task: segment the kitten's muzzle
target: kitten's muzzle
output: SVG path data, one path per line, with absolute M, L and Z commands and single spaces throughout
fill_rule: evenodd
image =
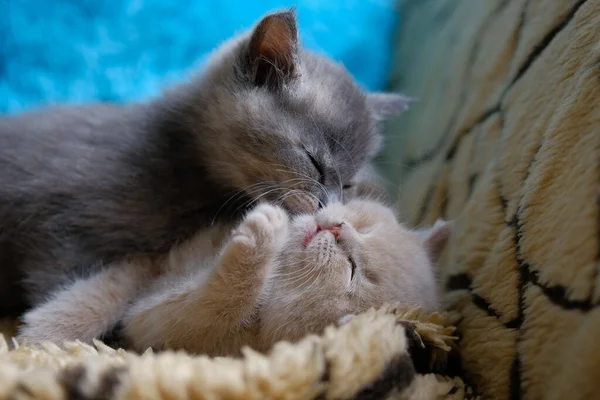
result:
M 336 241 L 339 237 L 341 233 L 342 226 L 345 224 L 343 222 L 332 226 L 324 227 L 320 227 L 321 230 L 325 230 L 331 232 L 336 239 Z
M 299 214 L 311 214 L 317 211 L 320 207 L 321 201 L 320 201 L 309 194 L 301 191 L 296 191 L 289 194 L 283 201 L 283 205 L 292 215 Z
M 312 225 L 306 230 L 305 235 L 303 241 L 303 247 L 307 247 L 314 237 L 321 232 L 327 231 L 332 234 L 334 238 L 338 241 L 340 235 L 342 227 L 344 223 L 334 225 L 326 226 Z

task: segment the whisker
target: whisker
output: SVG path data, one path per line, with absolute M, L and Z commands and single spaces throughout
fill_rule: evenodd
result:
M 219 214 L 226 206 L 228 204 L 236 198 L 240 197 L 247 193 L 249 190 L 253 190 L 258 187 L 262 187 L 262 185 L 269 185 L 265 182 L 260 182 L 248 186 L 245 188 L 239 189 L 233 192 L 234 194 L 227 199 L 219 208 L 215 214 L 211 222 L 211 226 L 214 224 Z
M 313 185 L 319 189 L 323 191 L 323 192 L 327 197 L 329 194 L 328 189 L 322 184 L 316 180 L 315 179 L 303 174 L 297 172 L 279 169 L 275 169 L 278 171 L 297 175 L 298 176 L 305 178 L 302 182 L 307 182 Z M 295 178 L 299 180 L 301 178 Z

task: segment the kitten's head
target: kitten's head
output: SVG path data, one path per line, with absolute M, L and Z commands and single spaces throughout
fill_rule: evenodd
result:
M 205 151 L 210 173 L 221 182 L 226 182 L 231 189 L 245 190 L 253 199 L 262 196 L 273 202 L 281 202 L 290 212 L 313 211 L 316 207 L 339 198 L 345 190 L 354 185 L 357 174 L 378 151 L 380 145 L 379 124 L 406 109 L 410 99 L 400 95 L 375 93 L 368 94 L 361 90 L 343 67 L 326 58 L 301 49 L 299 42 L 295 15 L 293 10 L 266 15 L 251 32 L 227 42 L 217 51 L 195 87 L 188 93 L 193 112 L 201 118 L 191 118 L 189 122 L 201 121 L 201 126 L 193 127 L 204 134 L 198 138 L 203 141 L 201 148 Z
M 296 217 L 292 222 L 286 245 L 278 261 L 278 269 L 260 311 L 262 341 L 267 344 L 283 338 L 296 339 L 309 332 L 319 332 L 329 324 L 339 322 L 341 318 L 361 312 L 371 307 L 378 307 L 386 303 L 416 305 L 432 311 L 439 309 L 438 289 L 433 268 L 450 235 L 450 224 L 440 221 L 432 228 L 421 231 L 411 231 L 398 223 L 392 211 L 379 203 L 361 200 L 352 200 L 346 206 L 336 202 L 327 206 L 314 216 L 304 215 Z

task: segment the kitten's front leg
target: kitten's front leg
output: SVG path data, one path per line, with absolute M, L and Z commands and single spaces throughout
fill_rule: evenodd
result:
M 187 286 L 183 291 L 180 286 L 171 286 L 161 293 L 139 301 L 133 306 L 124 321 L 126 338 L 137 350 L 143 350 L 148 347 L 161 348 L 165 347 L 182 348 L 192 351 L 207 352 L 216 351 L 216 342 L 231 334 L 251 320 L 271 274 L 277 252 L 281 249 L 287 235 L 288 223 L 287 214 L 280 208 L 269 205 L 261 205 L 250 212 L 234 232 L 220 254 L 212 274 L 206 281 L 202 280 Z
M 255 306 L 271 274 L 277 253 L 282 247 L 287 236 L 288 226 L 288 216 L 281 208 L 265 204 L 259 206 L 249 214 L 233 233 L 220 258 L 214 274 L 209 285 L 214 296 L 222 296 L 220 317 L 225 317 L 233 322 L 242 320 L 254 311 Z M 232 288 L 236 294 L 231 296 Z

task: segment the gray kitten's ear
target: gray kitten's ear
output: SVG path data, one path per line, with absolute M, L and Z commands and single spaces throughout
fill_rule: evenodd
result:
M 426 248 L 429 257 L 432 263 L 437 263 L 441 254 L 446 246 L 451 236 L 452 230 L 452 223 L 439 218 L 432 227 L 417 231 L 417 234 L 422 238 L 424 247 Z
M 410 104 L 418 100 L 401 94 L 389 93 L 367 93 L 367 103 L 374 117 L 379 121 L 386 121 L 393 117 L 398 116 L 408 109 Z
M 297 55 L 299 43 L 295 11 L 292 9 L 287 11 L 270 14 L 263 18 L 255 28 L 250 38 L 248 50 L 249 62 L 254 83 L 260 85 L 278 86 L 296 76 Z

